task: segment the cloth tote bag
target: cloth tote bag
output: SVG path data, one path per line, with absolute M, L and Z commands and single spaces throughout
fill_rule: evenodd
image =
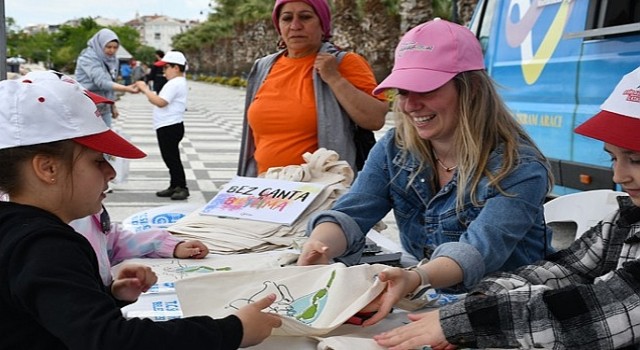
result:
M 310 266 L 295 266 L 248 271 L 229 272 L 218 274 L 210 274 L 180 280 L 176 282 L 176 290 L 184 316 L 208 315 L 214 318 L 221 318 L 233 313 L 240 308 L 272 293 L 277 295 L 276 301 L 264 311 L 280 314 L 282 320 L 282 326 L 273 330 L 272 335 L 301 336 L 323 335 L 337 328 L 376 298 L 383 290 L 385 285 L 378 280 L 377 274 L 388 266 L 379 264 L 369 265 L 365 264 L 348 267 L 339 263 L 330 265 Z

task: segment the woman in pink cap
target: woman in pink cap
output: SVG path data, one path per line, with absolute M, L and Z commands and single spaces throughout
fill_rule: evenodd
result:
M 451 349 L 451 344 L 466 348 L 527 348 L 540 347 L 558 349 L 637 349 L 640 344 L 640 256 L 640 136 L 640 67 L 624 77 L 601 107 L 601 111 L 578 127 L 575 132 L 604 142 L 604 149 L 611 157 L 614 182 L 630 195 L 618 197 L 619 210 L 608 215 L 568 247 L 534 264 L 522 267 L 511 273 L 497 273 L 481 281 L 464 300 L 428 313 L 409 315 L 412 324 L 375 336 L 377 343 L 394 350 L 419 348 L 429 343 L 434 349 Z M 399 281 L 403 275 L 399 268 L 389 272 L 389 281 Z
M 173 349 L 192 348 L 233 349 L 257 344 L 271 334 L 272 328 L 280 325 L 280 317 L 260 312 L 275 300 L 274 294 L 242 308 L 226 318 L 195 317 L 158 322 L 140 319 L 124 319 L 120 308 L 134 301 L 157 281 L 157 277 L 149 267 L 138 265 L 124 265 L 110 285 L 105 287 L 100 277 L 96 255 L 88 241 L 68 225 L 70 221 L 96 213 L 101 209 L 108 182 L 116 175 L 103 154 L 127 158 L 140 158 L 146 156 L 143 152 L 108 128 L 103 122 L 95 104 L 98 95 L 88 93 L 77 82 L 49 73 L 50 79 L 0 81 L 0 191 L 9 194 L 9 202 L 0 202 L 0 329 L 0 349 Z
M 516 268 L 543 258 L 551 251 L 551 231 L 545 224 L 543 205 L 552 184 L 549 163 L 507 109 L 486 72 L 479 42 L 467 28 L 444 20 L 437 19 L 417 26 L 405 34 L 396 49 L 393 71 L 373 92 L 396 89 L 396 126 L 377 142 L 350 190 L 337 201 L 332 210 L 316 213 L 309 221 L 310 236 L 303 248 L 299 264 L 318 264 L 337 259 L 348 264 L 358 264 L 364 246 L 366 233 L 392 210 L 399 228 L 402 247 L 420 263 L 405 273 L 408 280 L 399 287 L 405 292 L 392 295 L 384 302 L 378 319 L 384 316 L 396 301 L 407 295 L 414 307 L 424 306 L 426 291 L 430 287 L 463 292 L 474 286 L 488 273 Z
M 358 159 L 353 135 L 356 126 L 366 130 L 379 130 L 384 124 L 389 105 L 381 94 L 376 97 L 370 94 L 377 84 L 369 64 L 359 54 L 343 52 L 329 42 L 331 35 L 331 14 L 326 0 L 276 0 L 272 16 L 273 22 L 280 36 L 280 51 L 257 60 L 249 74 L 245 107 L 244 123 L 238 174 L 242 176 L 255 176 L 271 168 L 305 163 L 301 155 L 322 148 L 336 151 L 355 171 L 364 159 Z

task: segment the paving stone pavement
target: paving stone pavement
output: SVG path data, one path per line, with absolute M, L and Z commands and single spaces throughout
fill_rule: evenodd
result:
M 121 222 L 131 215 L 155 207 L 186 202 L 204 205 L 217 193 L 218 189 L 235 175 L 240 146 L 245 89 L 188 81 L 189 91 L 187 107 L 185 115 L 185 136 L 181 144 L 182 159 L 185 169 L 190 195 L 187 201 L 176 201 L 155 196 L 155 192 L 169 186 L 169 174 L 161 158 L 152 124 L 152 106 L 143 94 L 125 94 L 116 102 L 121 116 L 114 121 L 114 129 L 123 133 L 135 144 L 148 154 L 144 159 L 131 160 L 128 180 L 124 183 L 111 185 L 113 192 L 108 194 L 104 202 L 114 222 Z M 384 219 L 389 228 L 382 233 L 397 242 L 397 227 L 391 214 Z M 376 133 L 377 139 L 392 126 L 392 120 L 388 116 L 386 126 Z

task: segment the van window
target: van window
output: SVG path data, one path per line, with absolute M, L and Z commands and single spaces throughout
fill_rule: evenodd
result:
M 640 6 L 637 0 L 613 0 L 615 1 L 604 0 L 601 4 L 602 13 L 598 22 L 603 24 L 597 26 L 599 27 L 610 27 L 634 23 L 640 22 Z
M 590 5 L 585 31 L 578 33 L 569 33 L 564 37 L 569 38 L 577 38 L 598 39 L 609 36 L 614 36 L 631 33 L 636 33 L 640 32 L 640 3 L 636 0 L 593 0 Z
M 482 13 L 482 16 L 480 20 L 476 22 L 479 27 L 479 31 L 472 29 L 472 31 L 476 32 L 479 40 L 484 54 L 485 54 L 491 32 L 492 24 L 497 5 L 497 1 L 486 1 L 485 4 L 486 5 L 485 9 Z

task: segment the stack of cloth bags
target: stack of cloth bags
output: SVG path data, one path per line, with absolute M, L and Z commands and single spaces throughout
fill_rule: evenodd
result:
M 263 173 L 259 177 L 271 179 L 299 182 L 319 183 L 327 185 L 314 201 L 298 218 L 293 224 L 289 226 L 275 223 L 261 222 L 251 220 L 204 215 L 197 210 L 184 217 L 167 229 L 175 235 L 184 239 L 198 239 L 207 245 L 212 253 L 219 254 L 229 254 L 261 252 L 288 247 L 295 247 L 304 235 L 309 216 L 317 211 L 329 209 L 340 196 L 348 191 L 354 178 L 354 172 L 346 161 L 340 160 L 338 154 L 334 151 L 322 148 L 312 153 L 303 154 L 304 164 L 273 168 Z

